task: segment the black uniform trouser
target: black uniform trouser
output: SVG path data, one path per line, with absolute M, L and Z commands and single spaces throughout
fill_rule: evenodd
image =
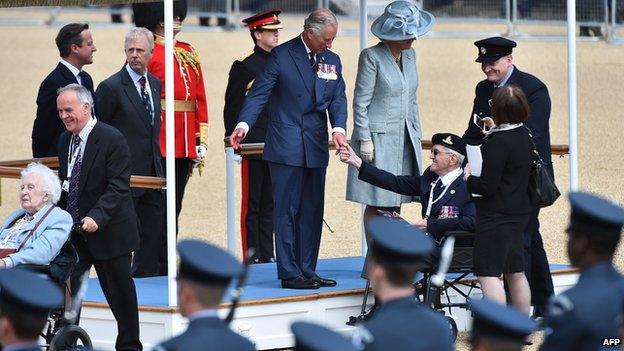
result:
M 72 242 L 75 246 L 79 256 L 79 260 L 71 276 L 72 295 L 75 295 L 80 287 L 80 278 L 94 265 L 99 282 L 107 302 L 117 322 L 118 332 L 115 346 L 116 350 L 143 350 L 139 337 L 139 328 L 138 307 L 135 286 L 131 276 L 131 254 L 129 253 L 105 260 L 97 260 L 93 257 L 84 239 L 75 231 L 72 235 Z
M 245 220 L 247 231 L 247 247 L 255 249 L 254 259 L 258 259 L 262 262 L 266 262 L 274 258 L 273 241 L 273 201 L 271 180 L 268 162 L 262 160 L 252 159 L 248 159 L 248 173 L 247 178 L 248 182 L 247 213 Z
M 535 208 L 531 213 L 524 234 L 525 262 L 525 274 L 529 283 L 531 291 L 531 304 L 540 308 L 546 306 L 550 297 L 554 294 L 553 282 L 546 253 L 543 244 L 542 237 L 539 231 L 539 208 Z
M 135 251 L 132 273 L 133 277 L 145 277 L 156 276 L 160 274 L 159 260 L 164 246 L 166 246 L 166 233 L 164 225 L 165 211 L 165 196 L 161 190 L 147 189 L 142 195 L 133 197 L 134 205 L 139 224 L 140 244 L 139 250 Z

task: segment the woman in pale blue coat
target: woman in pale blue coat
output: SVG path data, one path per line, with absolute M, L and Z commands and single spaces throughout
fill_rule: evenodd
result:
M 59 179 L 53 171 L 44 165 L 37 163 L 31 163 L 21 172 L 20 195 L 21 209 L 16 210 L 9 215 L 0 228 L 0 248 L 6 248 L 17 249 L 22 246 L 20 250 L 0 260 L 0 268 L 9 268 L 26 264 L 41 265 L 47 265 L 58 255 L 65 242 L 68 240 L 73 222 L 69 213 L 55 206 L 61 196 L 61 187 Z M 29 238 L 29 233 L 37 226 L 37 228 Z
M 372 23 L 371 32 L 382 41 L 376 45 L 363 50 L 360 55 L 353 102 L 354 124 L 351 140 L 353 149 L 366 162 L 372 163 L 376 167 L 394 174 L 409 175 L 421 174 L 421 129 L 417 99 L 418 80 L 415 51 L 411 46 L 414 40 L 428 32 L 432 27 L 434 19 L 430 13 L 418 9 L 413 3 L 406 1 L 394 1 L 386 7 L 383 14 Z M 358 171 L 349 167 L 346 199 L 367 205 L 364 215 L 365 224 L 371 217 L 378 215 L 378 209 L 400 212 L 401 204 L 413 201 L 411 197 L 398 194 L 373 186 L 358 179 Z

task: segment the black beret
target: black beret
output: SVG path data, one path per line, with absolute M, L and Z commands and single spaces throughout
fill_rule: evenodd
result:
M 595 195 L 583 192 L 571 192 L 568 196 L 570 201 L 571 207 L 570 223 L 567 229 L 570 232 L 581 232 L 588 235 L 607 235 L 620 236 L 624 220 L 624 209 L 620 206 L 608 200 Z
M 152 31 L 159 23 L 164 21 L 164 6 L 162 1 L 160 2 L 136 3 L 132 5 L 134 17 L 133 16 L 136 27 L 144 27 Z M 179 17 L 182 23 L 186 17 L 188 5 L 187 4 L 187 0 L 175 0 L 173 3 L 173 9 L 174 17 Z
M 516 42 L 505 38 L 499 37 L 493 37 L 477 41 L 473 44 L 478 48 L 478 56 L 475 62 L 480 62 L 487 63 L 496 61 L 500 58 L 511 54 L 513 48 L 517 46 Z
M 208 285 L 212 284 L 219 285 L 226 285 L 235 277 L 239 275 L 242 270 L 242 266 L 235 257 L 222 249 L 208 243 L 196 240 L 184 240 L 179 243 L 177 247 L 180 258 L 178 277 L 191 280 L 199 283 Z
M 426 233 L 404 221 L 382 217 L 376 217 L 368 222 L 368 227 L 371 238 L 371 245 L 372 255 L 378 260 L 389 263 L 425 264 L 429 262 L 434 249 L 434 245 L 433 241 Z
M 59 286 L 49 280 L 42 277 L 37 274 L 27 270 L 19 268 L 8 269 L 0 270 L 0 300 L 3 306 L 10 306 L 11 309 L 33 315 L 40 315 L 45 317 L 50 310 L 61 307 L 64 302 L 64 297 Z
M 459 153 L 464 156 L 466 156 L 466 142 L 460 137 L 456 135 L 449 133 L 438 133 L 433 135 L 432 140 L 433 145 L 441 145 L 458 152 Z
M 307 322 L 295 322 L 290 326 L 295 338 L 295 351 L 344 351 L 357 350 L 355 346 L 345 337 L 334 331 L 319 325 Z
M 484 299 L 479 300 L 470 300 L 469 306 L 473 313 L 473 321 L 471 334 L 473 339 L 477 339 L 482 337 L 503 340 L 515 341 L 522 345 L 527 337 L 537 329 L 537 323 L 526 315 L 512 308 Z

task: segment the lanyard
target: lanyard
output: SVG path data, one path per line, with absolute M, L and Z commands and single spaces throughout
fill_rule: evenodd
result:
M 68 163 L 67 178 L 70 179 L 72 175 L 72 171 L 74 166 L 77 159 L 81 153 L 82 145 L 83 143 L 81 139 L 76 149 L 74 149 L 74 144 L 75 138 L 80 138 L 79 135 L 72 135 L 72 137 L 70 141 L 70 148 L 68 158 Z
M 425 217 L 427 220 L 430 216 L 432 205 L 438 201 L 443 197 L 450 186 L 462 173 L 458 172 L 451 180 L 448 184 L 448 186 L 445 186 L 443 190 L 439 196 L 434 200 L 433 197 L 433 193 L 438 181 L 441 181 L 441 177 L 437 177 L 439 178 L 431 184 L 431 189 L 429 195 L 429 199 L 425 215 Z

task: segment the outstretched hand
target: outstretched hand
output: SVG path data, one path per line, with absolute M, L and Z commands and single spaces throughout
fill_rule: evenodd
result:
M 346 163 L 351 165 L 359 169 L 362 163 L 362 159 L 357 155 L 348 143 L 347 142 L 346 146 L 340 148 L 339 151 L 340 158 L 343 163 Z
M 348 145 L 347 139 L 346 139 L 345 135 L 339 132 L 333 132 L 332 135 L 332 139 L 334 144 L 336 148 L 336 155 L 338 155 L 340 151 L 341 148 Z

